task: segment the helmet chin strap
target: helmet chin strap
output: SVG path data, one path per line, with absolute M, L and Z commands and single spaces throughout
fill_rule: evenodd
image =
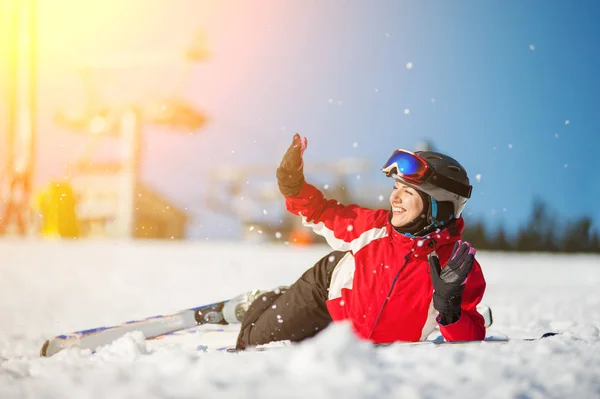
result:
M 437 220 L 438 206 L 438 205 L 437 201 L 433 198 L 430 199 L 431 204 L 429 214 L 429 218 L 434 226 L 439 227 L 443 226 L 444 222 L 442 221 Z
M 431 223 L 426 226 L 421 230 L 414 234 L 415 237 L 424 236 L 430 233 L 434 230 L 433 227 L 439 228 L 443 225 L 443 221 L 441 222 L 436 219 L 437 215 L 437 201 L 430 196 L 430 206 L 427 213 L 426 217 Z
M 437 229 L 443 229 L 448 225 L 450 221 L 454 219 L 454 216 L 451 212 L 449 219 L 445 221 L 443 220 L 438 220 L 438 213 L 439 207 L 438 203 L 434 198 L 429 196 L 429 206 L 427 212 L 425 216 L 430 223 L 420 230 L 415 233 L 411 233 L 407 231 L 402 231 L 396 227 L 396 230 L 405 235 L 411 237 L 421 237 L 426 235 Z M 415 221 L 410 223 L 409 227 L 415 225 L 420 221 L 416 218 Z

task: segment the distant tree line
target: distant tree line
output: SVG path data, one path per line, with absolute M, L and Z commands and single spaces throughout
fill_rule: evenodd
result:
M 533 205 L 533 210 L 530 218 L 525 225 L 520 227 L 514 235 L 508 235 L 503 225 L 491 230 L 481 220 L 473 221 L 467 221 L 465 230 L 462 237 L 473 244 L 476 248 L 492 250 L 532 252 L 575 252 L 600 253 L 600 234 L 592 229 L 592 219 L 586 216 L 573 220 L 565 221 L 557 220 L 555 214 L 549 212 L 545 203 L 537 199 Z

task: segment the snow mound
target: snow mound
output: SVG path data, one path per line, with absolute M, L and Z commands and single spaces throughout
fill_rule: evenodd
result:
M 116 340 L 111 344 L 98 348 L 96 352 L 96 356 L 105 360 L 117 359 L 130 360 L 134 360 L 140 356 L 150 353 L 147 347 L 144 334 L 139 331 L 133 331 Z
M 301 350 L 295 351 L 293 359 L 299 367 L 303 362 L 310 363 L 317 362 L 321 364 L 330 366 L 334 369 L 338 369 L 343 372 L 350 371 L 350 367 L 361 361 L 374 361 L 376 356 L 375 348 L 367 342 L 359 340 L 354 334 L 349 323 L 345 322 L 341 322 L 333 324 L 318 335 L 301 346 Z
M 376 351 L 374 346 L 367 342 L 359 340 L 353 332 L 349 323 L 345 322 L 341 322 L 333 324 L 318 335 L 302 344 L 296 346 L 297 350 L 292 352 L 291 361 L 295 372 L 305 372 L 309 375 L 315 371 L 314 364 L 319 364 L 333 371 L 341 373 L 352 373 L 357 366 L 361 367 L 361 363 L 376 364 Z
M 386 387 L 395 380 L 386 371 L 385 363 L 379 358 L 377 349 L 369 343 L 358 339 L 353 332 L 349 323 L 335 323 L 314 338 L 293 348 L 290 352 L 289 359 L 285 362 L 286 378 L 307 390 L 308 396 L 317 397 L 330 397 L 341 396 L 345 398 L 352 397 L 386 397 L 382 393 L 386 391 Z

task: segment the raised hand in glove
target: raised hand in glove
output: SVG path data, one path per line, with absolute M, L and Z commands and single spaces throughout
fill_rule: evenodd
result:
M 276 173 L 279 189 L 282 194 L 289 197 L 293 197 L 298 195 L 304 184 L 303 163 L 302 155 L 307 146 L 307 140 L 299 135 L 295 133 L 292 143 L 285 154 Z
M 440 324 L 445 325 L 454 323 L 460 318 L 461 310 L 462 295 L 466 281 L 474 263 L 474 256 L 476 251 L 469 242 L 459 240 L 455 244 L 449 260 L 442 270 L 437 254 L 433 253 L 429 255 L 430 272 L 434 289 L 433 298 L 433 302 L 434 308 L 440 313 Z

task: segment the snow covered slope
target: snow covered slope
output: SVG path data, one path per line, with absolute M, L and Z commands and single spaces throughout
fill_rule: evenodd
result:
M 505 333 L 515 337 L 531 337 L 550 330 L 566 333 L 537 342 L 513 342 L 497 345 L 390 347 L 376 349 L 355 339 L 345 325 L 339 325 L 302 344 L 270 352 L 231 354 L 176 346 L 155 348 L 147 344 L 138 333 L 131 334 L 94 354 L 72 349 L 51 358 L 38 358 L 40 346 L 47 338 L 64 332 L 117 323 L 159 313 L 163 314 L 229 297 L 251 288 L 270 288 L 291 282 L 327 252 L 327 247 L 300 248 L 237 243 L 114 242 L 110 241 L 50 242 L 2 240 L 0 246 L 0 398 L 218 398 L 318 398 L 325 397 L 356 398 L 442 398 L 568 397 L 587 398 L 600 397 L 600 256 L 524 255 L 478 252 L 489 287 L 484 302 L 492 306 L 496 322 L 489 332 Z

